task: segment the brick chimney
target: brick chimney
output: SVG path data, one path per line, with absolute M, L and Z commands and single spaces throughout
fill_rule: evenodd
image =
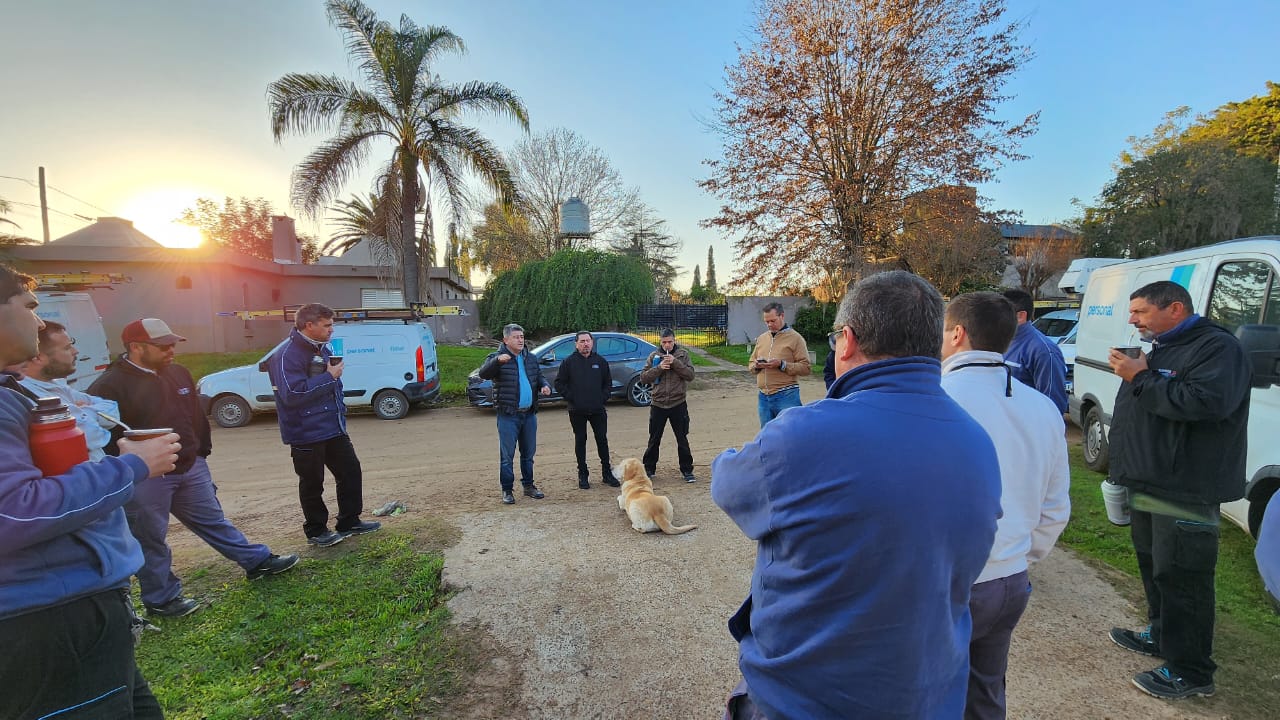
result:
M 273 256 L 275 263 L 288 264 L 301 264 L 301 244 L 296 235 L 294 219 L 281 215 L 272 215 L 271 219 L 272 223 Z

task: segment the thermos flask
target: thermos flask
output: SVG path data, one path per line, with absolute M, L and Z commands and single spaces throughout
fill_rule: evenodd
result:
M 77 427 L 74 418 L 65 404 L 57 397 L 45 397 L 38 400 L 36 407 L 32 409 L 29 439 L 30 452 L 34 463 L 42 472 L 44 477 L 62 475 L 76 465 L 88 461 L 87 445 L 83 431 Z

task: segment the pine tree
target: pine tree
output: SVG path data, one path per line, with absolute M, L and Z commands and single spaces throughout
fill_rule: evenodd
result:
M 706 281 L 705 285 L 710 295 L 716 295 L 718 292 L 713 254 L 715 248 L 709 247 L 708 251 Z
M 700 291 L 702 287 L 700 271 L 700 266 L 696 265 L 693 272 L 693 279 L 690 292 L 691 295 Z

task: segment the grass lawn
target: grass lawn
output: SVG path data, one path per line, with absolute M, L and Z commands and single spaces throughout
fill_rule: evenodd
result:
M 458 692 L 470 672 L 464 640 L 451 630 L 441 582 L 442 556 L 435 551 L 419 552 L 404 532 L 387 531 L 361 540 L 355 551 L 327 553 L 322 559 L 308 559 L 281 576 L 248 583 L 239 578 L 208 588 L 212 601 L 195 615 L 159 623 L 163 632 L 146 634 L 138 650 L 138 661 L 169 719 L 229 719 L 257 717 L 292 717 L 352 720 L 426 716 L 442 697 Z M 200 588 L 202 576 L 193 572 L 191 587 Z
M 1280 617 L 1271 608 L 1253 557 L 1256 542 L 1234 524 L 1223 519 L 1216 582 L 1217 621 L 1214 657 L 1220 667 L 1215 678 L 1219 697 L 1230 697 L 1232 717 L 1274 717 L 1272 709 L 1280 707 L 1280 685 L 1276 681 L 1276 649 L 1280 647 Z M 1105 477 L 1085 468 L 1079 444 L 1071 446 L 1071 519 L 1058 542 L 1096 563 L 1119 571 L 1108 573 L 1116 587 L 1138 607 L 1145 609 L 1145 601 L 1128 528 L 1115 526 L 1107 520 L 1099 486 Z
M 470 372 L 480 366 L 493 348 L 438 344 L 436 349 L 441 375 L 441 400 L 453 402 L 459 400 L 465 403 L 467 378 Z
M 196 353 L 181 353 L 175 355 L 175 362 L 185 367 L 190 371 L 197 382 L 206 375 L 222 370 L 245 365 L 255 364 L 272 348 L 268 347 L 263 349 L 239 352 L 221 353 L 206 352 Z

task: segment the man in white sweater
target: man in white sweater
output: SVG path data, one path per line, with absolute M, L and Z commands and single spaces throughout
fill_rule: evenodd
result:
M 1062 415 L 1048 397 L 1014 379 L 1002 356 L 1017 328 L 1014 307 L 998 293 L 981 292 L 961 295 L 952 300 L 946 309 L 942 352 L 942 387 L 987 431 L 996 447 L 1002 482 L 1001 502 L 1003 513 L 988 560 L 971 591 L 970 606 L 973 624 L 970 652 L 970 671 L 965 720 L 1005 718 L 1005 675 L 1011 635 L 1026 606 L 1031 590 L 1026 569 L 1049 553 L 1069 518 L 1069 468 Z

